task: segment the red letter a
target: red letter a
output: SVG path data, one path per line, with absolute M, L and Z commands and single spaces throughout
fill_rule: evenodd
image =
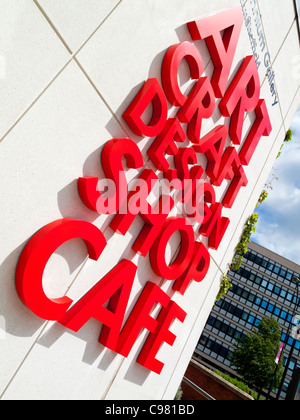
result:
M 211 55 L 215 68 L 211 83 L 215 93 L 216 98 L 222 98 L 225 92 L 233 61 L 244 19 L 242 8 L 238 6 L 215 15 L 196 21 L 187 24 L 193 40 L 198 40 L 205 39 L 207 45 Z M 224 36 L 220 33 L 224 30 Z
M 137 268 L 131 261 L 123 260 L 115 267 L 101 280 L 78 302 L 68 311 L 60 323 L 73 331 L 77 332 L 92 318 L 93 318 L 104 324 L 100 335 L 99 342 L 110 349 L 116 352 L 116 347 L 123 321 L 135 276 Z M 107 309 L 102 306 L 109 300 L 109 304 Z

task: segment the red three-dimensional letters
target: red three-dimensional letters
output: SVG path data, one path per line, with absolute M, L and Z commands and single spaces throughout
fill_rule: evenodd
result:
M 202 217 L 199 233 L 208 238 L 208 248 L 218 249 L 230 222 L 228 218 L 222 216 L 223 207 L 231 208 L 241 188 L 246 186 L 248 182 L 243 165 L 248 165 L 262 136 L 268 136 L 272 129 L 265 101 L 260 98 L 260 80 L 253 55 L 245 58 L 228 87 L 228 82 L 243 22 L 242 7 L 237 7 L 188 24 L 193 41 L 205 40 L 215 68 L 211 80 L 204 75 L 204 64 L 196 43 L 186 42 L 171 46 L 165 55 L 162 66 L 162 87 L 156 78 L 147 79 L 122 116 L 136 136 L 155 137 L 147 153 L 157 170 L 162 171 L 165 179 L 176 182 L 171 188 L 184 192 L 184 197 L 176 199 L 184 203 L 191 202 L 193 210 L 184 212 L 191 219 L 198 213 Z M 177 337 L 169 330 L 174 319 L 184 323 L 186 313 L 156 284 L 148 282 L 142 291 L 126 322 L 124 320 L 137 269 L 134 263 L 123 259 L 75 304 L 66 295 L 56 299 L 48 299 L 43 286 L 43 275 L 45 267 L 51 256 L 60 245 L 74 238 L 81 238 L 86 245 L 89 257 L 97 261 L 106 246 L 105 237 L 98 228 L 89 223 L 71 219 L 64 219 L 49 224 L 36 233 L 27 244 L 19 260 L 16 272 L 16 288 L 21 300 L 30 310 L 43 319 L 57 321 L 74 331 L 78 331 L 92 318 L 97 319 L 102 326 L 99 342 L 127 358 L 142 329 L 148 330 L 149 334 L 137 360 L 142 366 L 160 374 L 164 364 L 156 358 L 162 343 L 173 345 Z M 172 290 L 184 295 L 191 281 L 202 282 L 210 268 L 210 255 L 206 246 L 196 241 L 193 228 L 189 221 L 181 218 L 167 218 L 175 204 L 170 195 L 161 195 L 156 206 L 151 206 L 146 200 L 158 178 L 153 169 L 145 168 L 139 174 L 134 187 L 129 193 L 125 171 L 125 161 L 128 168 L 140 169 L 144 167 L 143 156 L 136 143 L 130 139 L 123 138 L 110 140 L 104 147 L 101 156 L 101 162 L 106 178 L 114 183 L 115 188 L 106 195 L 98 190 L 98 177 L 83 177 L 78 179 L 78 191 L 83 202 L 91 211 L 107 214 L 117 213 L 109 226 L 116 232 L 125 236 L 136 217 L 140 217 L 144 224 L 131 248 L 143 257 L 149 254 L 151 266 L 155 275 L 174 282 Z M 221 98 L 219 109 L 224 117 L 230 117 L 230 126 L 220 125 L 201 138 L 202 121 L 213 116 L 217 98 Z M 175 232 L 180 232 L 181 240 L 176 255 L 169 264 L 166 260 L 166 247 Z M 185 93 L 180 85 L 178 74 L 183 60 L 187 62 L 192 82 Z M 241 139 L 245 114 L 252 112 L 256 118 L 246 139 Z M 225 179 L 231 181 L 221 203 L 216 202 L 216 195 L 213 186 L 220 186 Z M 207 159 L 206 174 L 210 179 L 210 183 L 200 183 L 205 168 L 199 165 L 197 153 L 204 154 Z M 175 117 L 168 119 L 168 102 L 179 109 Z M 157 317 L 150 315 L 158 304 L 161 308 Z M 230 140 L 237 145 L 241 145 L 239 152 L 230 144 Z M 204 215 L 200 214 L 199 202 L 204 204 Z M 186 137 L 192 142 L 192 146 L 184 144 Z M 186 132 L 183 127 L 183 123 L 188 124 Z
M 148 79 L 138 93 L 123 115 L 124 119 L 133 132 L 139 136 L 152 137 L 156 136 L 161 132 L 165 125 L 167 119 L 168 109 L 167 102 L 163 91 L 157 79 Z M 151 118 L 149 122 L 145 123 L 142 118 L 146 110 L 152 103 L 153 110 Z
M 110 199 L 114 202 L 113 203 L 104 214 L 112 214 L 119 210 L 127 199 L 128 187 L 122 161 L 123 157 L 126 159 L 127 167 L 137 169 L 143 167 L 144 163 L 142 155 L 136 143 L 129 139 L 123 138 L 119 139 L 113 139 L 107 142 L 104 147 L 101 154 L 101 163 L 107 179 L 113 181 L 114 185 L 114 190 L 112 194 L 110 191 Z M 99 205 L 101 200 L 103 199 L 97 187 L 98 182 L 98 178 L 92 177 L 84 177 L 78 179 L 78 190 L 82 201 L 91 211 L 103 213 L 99 209 L 103 207 Z
M 227 117 L 231 117 L 229 134 L 234 144 L 241 144 L 242 134 L 242 130 L 245 116 L 245 112 L 249 112 L 254 111 L 258 103 L 260 92 L 260 82 L 257 68 L 255 60 L 253 56 L 250 56 L 245 58 L 227 91 L 219 106 L 223 116 Z
M 189 66 L 191 79 L 195 80 L 200 78 L 204 71 L 204 67 L 202 59 L 197 47 L 193 44 L 188 42 L 184 42 L 170 47 L 165 56 L 162 67 L 162 81 L 164 90 L 167 98 L 173 106 L 183 106 L 187 100 L 187 96 L 184 95 L 181 90 L 178 81 L 178 72 L 180 64 L 184 58 Z
M 69 329 L 77 332 L 92 318 L 96 319 L 103 324 L 99 340 L 99 342 L 112 350 L 116 351 L 120 332 L 135 276 L 137 268 L 131 261 L 123 260 L 115 267 L 102 279 L 83 297 L 67 312 L 60 322 Z M 107 308 L 103 305 L 109 301 Z
M 165 223 L 162 229 L 152 247 L 150 253 L 150 260 L 153 271 L 159 276 L 167 280 L 174 280 L 180 277 L 186 270 L 192 257 L 194 248 L 194 231 L 191 224 L 185 218 L 169 218 Z M 176 231 L 179 231 L 181 235 L 181 239 L 180 250 L 176 259 L 171 265 L 167 265 L 165 259 L 167 245 L 172 236 Z
M 220 13 L 216 15 L 188 23 L 188 27 L 190 31 L 193 40 L 200 40 L 204 39 L 208 47 L 215 67 L 212 79 L 212 84 L 216 98 L 222 98 L 226 90 L 227 84 L 238 42 L 244 19 L 242 8 L 239 6 Z
M 79 238 L 83 240 L 86 244 L 89 256 L 92 260 L 97 260 L 106 246 L 106 241 L 101 231 L 96 227 L 90 223 L 73 219 L 63 219 L 51 223 L 37 232 L 27 244 L 20 257 L 17 267 L 15 279 L 17 292 L 23 303 L 34 313 L 41 318 L 47 320 L 60 321 L 69 307 L 71 306 L 72 300 L 65 296 L 57 299 L 49 299 L 44 292 L 43 283 L 43 275 L 47 262 L 55 251 L 64 243 L 72 239 Z

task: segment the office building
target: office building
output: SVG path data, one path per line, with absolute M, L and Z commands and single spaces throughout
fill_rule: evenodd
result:
M 233 350 L 236 339 L 244 336 L 252 331 L 253 327 L 257 326 L 264 317 L 272 317 L 278 321 L 281 327 L 282 334 L 281 341 L 286 343 L 283 353 L 283 363 L 286 367 L 288 357 L 294 342 L 292 336 L 286 337 L 293 315 L 295 304 L 298 308 L 297 287 L 292 278 L 299 278 L 300 272 L 300 266 L 272 252 L 257 244 L 252 242 L 249 246 L 247 253 L 244 257 L 240 269 L 235 272 L 230 270 L 229 275 L 232 286 L 227 295 L 223 296 L 215 305 L 210 315 L 194 354 L 195 359 L 206 365 L 234 375 L 235 371 L 231 368 L 230 356 Z M 280 396 L 284 400 L 295 369 L 300 366 L 300 341 L 296 341 L 292 359 L 289 364 L 286 378 Z M 297 309 L 296 315 L 300 313 L 300 308 Z M 273 392 L 270 397 L 276 397 Z

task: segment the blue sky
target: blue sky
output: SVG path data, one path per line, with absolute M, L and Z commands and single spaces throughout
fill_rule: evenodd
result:
M 259 220 L 256 232 L 251 238 L 256 242 L 269 249 L 299 264 L 300 264 L 300 107 L 291 126 L 293 133 L 293 141 L 284 145 L 280 158 L 274 162 L 272 174 L 271 173 L 269 180 L 274 172 L 279 181 L 275 180 L 272 183 L 273 190 L 269 190 L 269 195 L 265 202 L 258 207 Z

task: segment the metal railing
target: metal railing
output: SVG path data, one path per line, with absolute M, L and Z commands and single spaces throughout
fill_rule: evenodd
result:
M 183 383 L 184 382 L 192 388 L 201 395 L 208 400 L 212 401 L 216 401 L 215 399 L 198 386 L 188 379 L 189 378 L 184 377 L 183 379 Z

